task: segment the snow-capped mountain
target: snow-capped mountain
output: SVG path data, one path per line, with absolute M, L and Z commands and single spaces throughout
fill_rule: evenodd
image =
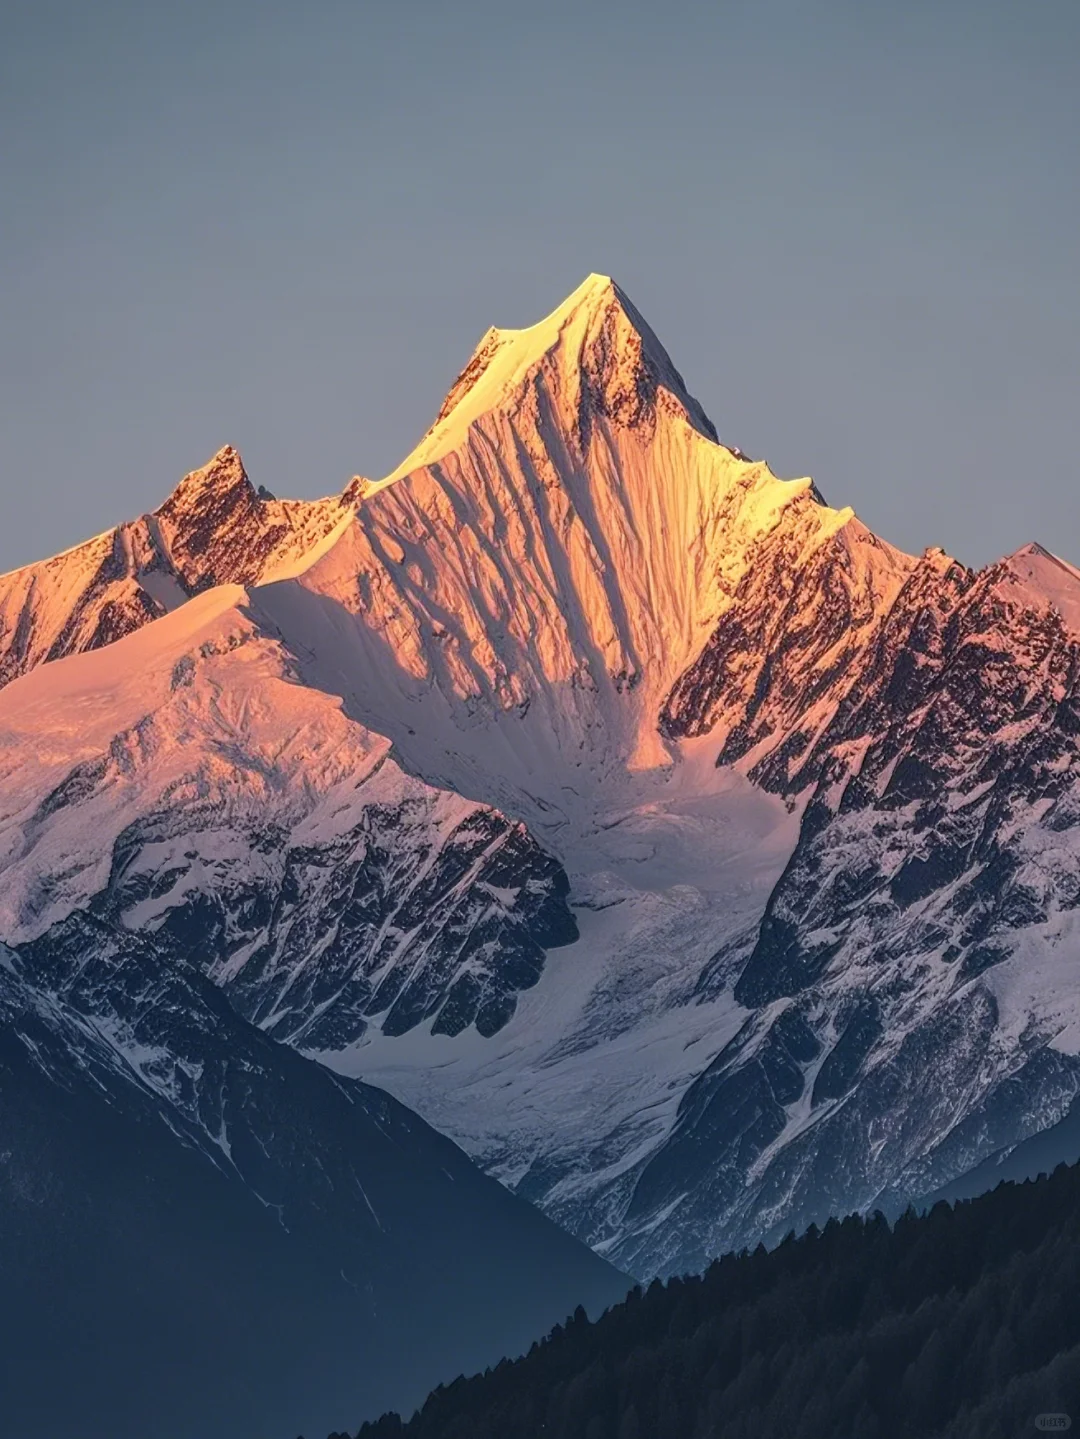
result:
M 214 978 L 244 1015 L 338 1071 L 383 1085 L 577 1235 L 641 1274 L 680 1266 L 856 1205 L 899 1204 L 945 1187 L 1063 1118 L 1080 1086 L 1078 974 L 1080 574 L 1036 546 L 975 574 L 939 552 L 904 556 L 803 480 L 783 481 L 720 440 L 653 333 L 617 286 L 595 275 L 537 327 L 487 333 L 419 447 L 384 481 L 354 483 L 310 547 L 257 572 L 230 570 L 231 529 L 187 506 L 189 529 L 215 538 L 217 587 L 99 652 L 40 666 L 0 693 L 0 938 L 22 945 L 78 911 Z

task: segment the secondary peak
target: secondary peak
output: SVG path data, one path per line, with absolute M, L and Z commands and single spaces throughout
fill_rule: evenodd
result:
M 157 513 L 166 517 L 180 512 L 203 508 L 236 491 L 247 491 L 254 498 L 255 492 L 248 478 L 239 452 L 232 445 L 226 445 L 219 450 L 206 465 L 186 474 Z

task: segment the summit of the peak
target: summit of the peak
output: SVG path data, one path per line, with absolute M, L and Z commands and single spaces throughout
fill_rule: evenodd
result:
M 1080 570 L 1053 553 L 1038 542 L 1030 542 L 1007 556 L 992 568 L 1006 577 L 1011 592 L 1036 607 L 1050 606 L 1056 609 L 1070 629 L 1080 630 Z
M 566 298 L 557 308 L 549 318 L 553 318 L 557 315 L 565 317 L 583 308 L 593 310 L 628 304 L 625 294 L 610 276 L 598 273 L 590 273 Z
M 573 294 L 578 295 L 588 292 L 598 293 L 606 291 L 618 291 L 618 287 L 610 275 L 595 272 L 591 272 L 582 282 Z
M 643 338 L 647 335 L 653 345 L 660 348 L 659 342 L 627 294 L 611 276 L 591 272 L 548 316 L 533 325 L 517 329 L 492 327 L 485 336 L 482 345 L 495 335 L 503 343 L 511 341 L 524 345 L 527 341 L 529 350 L 539 354 L 545 353 L 575 324 L 594 325 L 613 315 L 622 315 L 632 329 L 637 331 Z
M 1071 580 L 1080 582 L 1080 570 L 1037 541 L 1031 541 L 1005 557 L 1000 563 L 1014 570 L 1020 569 L 1029 570 L 1034 567 L 1046 567 L 1060 572 Z
M 1033 540 L 1021 546 L 1006 557 L 1003 562 L 1008 563 L 1039 559 L 1052 561 L 1067 566 L 1067 562 L 1063 561 L 1044 545 L 1037 541 Z
M 472 424 L 494 411 L 513 411 L 538 374 L 542 374 L 554 404 L 569 422 L 587 427 L 599 413 L 631 429 L 655 414 L 657 402 L 715 442 L 717 432 L 697 400 L 692 397 L 662 344 L 624 291 L 610 276 L 592 272 L 555 310 L 534 325 L 519 329 L 489 328 L 450 389 L 431 428 L 410 455 L 379 486 L 393 482 L 416 468 L 438 462 L 463 442 Z
M 213 503 L 220 497 L 239 491 L 249 492 L 254 498 L 255 492 L 248 477 L 239 452 L 231 445 L 225 445 L 204 465 L 190 472 L 183 477 L 157 512 L 163 517 L 182 509 L 200 508 Z
M 229 477 L 246 476 L 241 456 L 238 450 L 229 443 L 219 449 L 204 466 L 192 472 L 188 478 L 199 476 L 208 481 Z

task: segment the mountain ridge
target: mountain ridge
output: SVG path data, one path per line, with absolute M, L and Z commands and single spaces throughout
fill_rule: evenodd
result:
M 239 1017 L 220 991 L 188 965 L 92 917 L 76 913 L 23 947 L 0 947 L 0 1213 L 0 1263 L 9 1322 L 0 1358 L 6 1433 L 17 1439 L 53 1432 L 136 1439 L 152 1425 L 176 1439 L 230 1439 L 316 1424 L 326 1427 L 359 1405 L 374 1413 L 394 1391 L 407 1403 L 466 1362 L 492 1362 L 583 1300 L 598 1309 L 622 1292 L 620 1277 L 477 1171 L 461 1152 L 385 1094 L 307 1062 Z M 65 1348 L 64 1384 L 54 1382 L 60 1346 Z
M 339 497 L 313 501 L 280 500 L 254 490 L 236 449 L 225 445 L 204 466 L 186 475 L 157 509 L 107 530 L 48 559 L 26 565 L 0 576 L 0 687 L 42 663 L 101 647 L 166 614 L 207 587 L 225 583 L 250 583 L 300 560 L 348 514 L 356 490 L 355 482 Z
M 579 413 L 591 398 L 601 409 L 653 404 L 661 387 L 669 395 L 669 403 L 708 438 L 717 440 L 716 430 L 697 400 L 691 396 L 661 343 L 622 290 L 608 275 L 591 274 L 556 310 L 535 325 L 521 329 L 489 328 L 449 391 L 435 421 L 420 443 L 381 484 L 391 484 L 423 465 L 436 463 L 445 451 L 454 447 L 471 423 L 506 400 L 552 353 L 570 351 L 568 370 L 579 367 L 589 382 L 576 397 Z
M 942 1188 L 1062 1117 L 1080 1086 L 1080 1016 L 1068 967 L 1080 873 L 1075 570 L 1029 546 L 977 573 L 935 549 L 916 559 L 879 540 L 849 509 L 831 510 L 809 479 L 786 481 L 719 441 L 658 341 L 612 281 L 595 276 L 531 330 L 487 332 L 420 446 L 384 481 L 353 481 L 334 521 L 304 553 L 232 591 L 216 590 L 92 656 L 49 663 L 0 692 L 0 827 L 10 837 L 0 909 L 46 926 L 66 907 L 95 906 L 213 976 L 245 1013 L 338 1071 L 382 1083 L 578 1236 L 642 1274 L 679 1267 L 846 1207 L 903 1202 Z M 441 817 L 464 806 L 508 863 L 462 878 Z M 81 704 L 104 716 L 92 744 L 44 721 L 34 762 L 16 712 L 33 702 L 61 714 Z M 118 674 L 161 644 L 159 689 L 110 708 Z M 956 1102 L 933 1103 L 917 1083 L 928 1054 L 952 1079 Z M 183 715 L 188 743 L 170 753 L 143 740 Z M 218 606 L 215 635 L 180 634 L 198 605 Z M 292 754 L 280 735 L 285 715 L 305 739 Z M 92 823 L 96 871 L 84 864 Z M 425 891 L 429 866 L 447 880 Z

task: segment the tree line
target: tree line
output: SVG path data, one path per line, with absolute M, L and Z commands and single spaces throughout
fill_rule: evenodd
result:
M 1060 1167 L 1054 1174 L 918 1215 L 911 1210 L 891 1226 L 881 1214 L 835 1220 L 767 1250 L 724 1257 L 701 1275 L 654 1282 L 591 1323 L 581 1308 L 522 1357 L 435 1389 L 416 1414 L 407 1419 L 391 1413 L 361 1426 L 355 1439 L 757 1439 L 1007 1439 L 1038 1432 L 1038 1417 L 1066 1413 L 1080 1427 L 1080 1167 Z

